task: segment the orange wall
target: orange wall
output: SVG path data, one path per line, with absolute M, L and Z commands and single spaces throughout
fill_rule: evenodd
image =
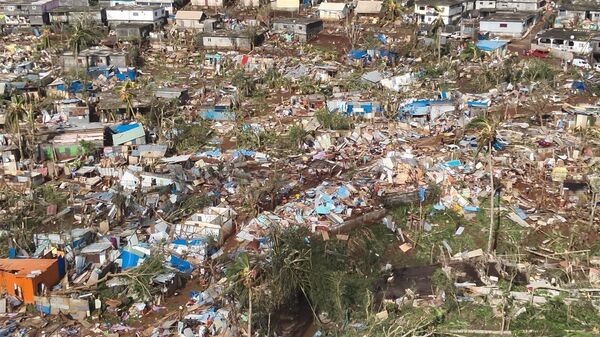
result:
M 52 286 L 57 284 L 60 280 L 59 276 L 58 261 L 55 261 L 50 267 L 41 274 L 34 278 L 21 277 L 4 271 L 0 271 L 0 291 L 5 291 L 9 294 L 16 296 L 14 285 L 20 286 L 22 290 L 23 301 L 27 304 L 34 304 L 34 296 L 36 295 L 38 284 L 44 283 L 49 291 Z

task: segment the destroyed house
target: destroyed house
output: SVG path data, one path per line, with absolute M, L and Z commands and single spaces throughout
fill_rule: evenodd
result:
M 293 37 L 295 37 L 301 42 L 306 42 L 316 38 L 319 33 L 323 30 L 323 21 L 319 19 L 301 18 L 281 18 L 273 21 L 273 27 L 272 31 L 277 34 L 289 34 Z
M 233 2 L 229 0 L 191 0 L 192 7 L 193 6 L 195 6 L 205 8 L 223 8 L 227 6 Z
M 9 0 L 5 2 L 0 2 L 0 13 L 4 13 L 4 21 L 6 25 L 25 25 L 40 26 L 50 24 L 49 15 L 49 11 L 59 6 L 59 0 L 45 0 L 33 1 L 13 0 Z
M 581 21 L 585 20 L 589 20 L 596 23 L 598 25 L 600 22 L 600 0 L 565 0 L 560 3 L 559 9 L 559 17 L 561 17 L 573 19 L 577 19 Z
M 574 54 L 588 55 L 592 53 L 593 49 L 593 44 L 594 38 L 600 37 L 600 33 L 594 33 L 587 31 L 571 29 L 563 29 L 555 28 L 540 32 L 535 36 L 534 41 L 538 46 L 552 50 L 552 49 L 560 51 L 570 52 Z
M 69 246 L 73 248 L 81 248 L 93 242 L 95 235 L 90 229 L 82 228 L 75 228 L 68 232 L 56 233 L 37 233 L 33 235 L 34 243 L 38 249 L 50 246 L 57 246 L 62 247 Z
M 83 7 L 67 6 L 62 6 L 62 5 L 49 11 L 49 19 L 52 24 L 72 24 L 77 22 L 83 19 L 90 20 L 98 24 L 102 24 L 105 20 L 105 13 L 103 9 L 99 7 L 81 6 Z
M 196 213 L 191 216 L 182 224 L 176 224 L 174 228 L 174 235 L 179 238 L 190 239 L 205 239 L 209 237 L 214 237 L 221 245 L 225 240 L 233 231 L 233 219 L 236 214 L 230 207 L 209 207 L 200 212 Z
M 85 247 L 81 250 L 81 254 L 85 257 L 86 261 L 100 265 L 104 265 L 108 262 L 113 262 L 118 256 L 118 251 L 114 249 L 113 243 L 109 242 L 97 242 L 89 245 Z
M 189 96 L 188 89 L 182 88 L 159 88 L 154 91 L 154 96 L 159 99 L 161 99 L 169 101 L 174 100 L 181 104 L 185 104 L 189 100 Z
M 60 281 L 63 272 L 59 265 L 65 262 L 60 262 L 56 259 L 0 259 L 0 291 L 4 292 L 17 297 L 25 303 L 30 304 L 34 304 L 34 296 L 41 295 L 45 293 Z
M 78 67 L 83 67 L 85 68 L 105 66 L 126 67 L 128 66 L 128 57 L 127 52 L 114 50 L 110 48 L 101 46 L 102 47 L 92 47 L 82 51 L 77 55 L 70 51 L 64 52 L 61 56 L 61 64 L 64 69 L 75 69 Z
M 141 23 L 123 23 L 115 26 L 114 29 L 119 40 L 139 40 L 148 37 L 150 33 L 154 28 L 153 24 Z

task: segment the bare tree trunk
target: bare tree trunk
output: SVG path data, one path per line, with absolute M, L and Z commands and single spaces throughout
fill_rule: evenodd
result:
M 595 212 L 597 204 L 597 193 L 592 193 L 592 207 L 590 219 L 590 225 L 593 225 L 594 222 Z
M 251 287 L 248 288 L 249 296 L 249 304 L 248 323 L 248 332 L 247 330 L 248 337 L 252 337 L 252 295 L 252 291 Z
M 488 149 L 489 153 L 488 155 L 490 179 L 491 194 L 490 201 L 490 219 L 489 232 L 487 252 L 491 254 L 494 248 L 494 234 L 495 230 L 494 223 L 494 204 L 495 192 L 493 170 L 492 141 L 488 141 Z

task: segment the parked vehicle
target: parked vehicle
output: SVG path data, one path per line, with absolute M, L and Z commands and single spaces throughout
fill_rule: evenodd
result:
M 524 52 L 525 56 L 539 58 L 547 58 L 549 55 L 549 51 L 543 50 L 530 50 Z
M 595 63 L 593 67 L 595 71 L 599 71 L 600 73 L 600 63 Z
M 589 64 L 587 60 L 576 58 L 572 60 L 572 65 L 580 68 L 587 69 L 591 69 L 591 65 Z
M 554 103 L 560 103 L 562 100 L 561 96 L 556 94 L 552 95 L 545 95 L 544 98 Z

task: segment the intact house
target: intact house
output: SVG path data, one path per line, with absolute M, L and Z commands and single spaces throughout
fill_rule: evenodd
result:
M 16 0 L 9 0 L 5 2 L 0 2 L 0 13 L 4 13 L 4 23 L 7 25 L 40 26 L 50 24 L 49 11 L 59 6 L 59 0 L 40 0 L 36 1 Z
M 345 18 L 349 15 L 350 11 L 348 4 L 344 3 L 338 3 L 324 2 L 319 5 L 318 10 L 319 18 L 326 20 L 340 20 Z
M 524 11 L 535 12 L 546 4 L 546 0 L 497 0 L 496 5 L 496 9 L 500 11 L 513 11 L 517 12 L 520 11 Z
M 34 304 L 34 296 L 42 295 L 54 286 L 61 280 L 61 271 L 59 267 L 59 260 L 55 259 L 31 259 L 0 259 L 0 291 L 15 296 L 27 304 Z
M 382 13 L 383 5 L 383 1 L 369 0 L 361 0 L 357 2 L 357 6 L 353 9 L 356 16 L 369 17 L 380 17 Z
M 151 24 L 155 27 L 160 27 L 164 24 L 166 16 L 166 12 L 164 8 L 156 6 L 132 6 L 118 5 L 120 6 L 110 7 L 106 9 L 106 17 L 108 25 L 112 27 L 122 24 L 128 23 L 145 24 Z
M 240 50 L 250 51 L 256 46 L 260 45 L 264 40 L 264 32 L 255 33 L 246 31 L 220 30 L 215 30 L 217 31 L 203 32 L 201 41 L 203 49 L 217 49 Z
M 535 13 L 519 12 L 514 13 L 507 12 L 505 13 L 496 13 L 480 20 L 479 27 L 479 31 L 482 33 L 490 33 L 491 35 L 502 36 L 507 36 L 515 38 L 520 38 L 535 24 L 536 18 Z
M 288 11 L 290 12 L 299 11 L 301 2 L 299 1 L 301 0 L 276 0 L 274 9 L 278 11 Z
M 587 31 L 555 28 L 540 32 L 536 35 L 532 42 L 543 48 L 583 55 L 591 55 L 594 48 L 594 44 L 597 44 L 600 37 L 600 33 L 594 33 Z
M 176 13 L 175 18 L 177 28 L 185 29 L 204 30 L 204 21 L 207 17 L 205 13 L 201 11 L 187 11 L 181 10 Z
M 323 21 L 319 19 L 303 18 L 281 18 L 273 21 L 273 27 L 272 31 L 277 34 L 287 34 L 303 43 L 311 40 L 317 36 L 323 29 Z
M 588 20 L 597 25 L 600 24 L 600 0 L 565 0 L 561 2 L 558 14 L 558 21 L 561 26 L 565 26 L 566 22 L 564 21 L 570 22 L 574 25 L 577 23 L 581 23 L 586 20 Z
M 414 12 L 417 18 L 417 22 L 420 24 L 430 24 L 436 20 L 440 15 L 445 25 L 454 25 L 459 22 L 463 11 L 463 0 L 416 0 L 414 4 Z
M 62 69 L 75 69 L 78 67 L 82 67 L 87 70 L 90 67 L 101 67 L 103 66 L 128 67 L 128 54 L 123 51 L 114 50 L 110 48 L 102 46 L 98 46 L 96 47 L 92 47 L 82 51 L 77 55 L 70 51 L 64 52 L 60 58 Z
M 178 0 L 135 0 L 135 5 L 142 6 L 160 7 L 165 9 L 166 16 L 168 17 L 174 15 L 176 9 L 181 7 L 184 1 Z
M 479 10 L 483 17 L 487 13 L 495 12 L 497 8 L 497 1 L 495 0 L 478 0 L 474 2 L 475 8 L 475 9 Z

